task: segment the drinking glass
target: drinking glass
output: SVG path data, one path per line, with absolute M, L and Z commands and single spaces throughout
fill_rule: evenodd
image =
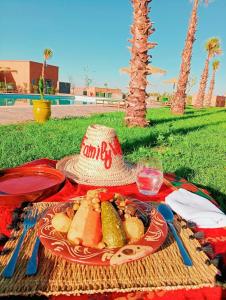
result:
M 137 186 L 140 193 L 146 195 L 156 195 L 159 191 L 162 185 L 163 181 L 163 170 L 161 161 L 157 158 L 153 157 L 147 159 L 139 161 L 137 165 L 137 169 L 136 180 Z

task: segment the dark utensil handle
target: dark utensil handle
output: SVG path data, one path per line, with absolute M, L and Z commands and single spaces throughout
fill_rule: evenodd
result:
M 177 233 L 175 228 L 173 224 L 169 222 L 168 224 L 171 230 L 171 231 L 173 234 L 176 241 L 182 257 L 184 264 L 188 266 L 192 266 L 193 264 L 191 259 L 180 238 Z

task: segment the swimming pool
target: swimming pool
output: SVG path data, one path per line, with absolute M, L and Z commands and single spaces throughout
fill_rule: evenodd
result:
M 32 100 L 36 100 L 40 99 L 40 95 L 32 94 L 15 94 L 11 93 L 6 94 L 0 93 L 0 106 L 16 106 L 21 104 L 28 105 L 32 105 Z M 45 95 L 44 98 L 51 101 L 52 105 L 64 105 L 85 104 L 92 104 L 96 102 L 96 101 L 95 97 L 78 96 L 52 95 Z

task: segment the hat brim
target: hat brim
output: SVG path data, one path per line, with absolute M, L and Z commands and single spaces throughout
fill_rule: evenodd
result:
M 99 174 L 98 173 L 93 176 L 89 176 L 84 169 L 83 171 L 80 170 L 76 170 L 76 163 L 79 157 L 79 153 L 78 155 L 75 155 L 67 156 L 57 162 L 56 167 L 59 170 L 63 173 L 69 178 L 75 182 L 81 184 L 95 186 L 119 186 L 131 184 L 135 182 L 136 182 L 136 165 L 125 161 L 125 169 L 123 169 L 117 173 L 117 176 L 111 176 L 111 174 L 108 176 L 104 178 Z M 67 166 L 73 161 L 74 168 L 72 169 L 74 169 L 73 173 L 67 170 Z

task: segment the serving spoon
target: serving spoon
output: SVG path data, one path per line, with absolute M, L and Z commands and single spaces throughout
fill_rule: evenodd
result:
M 160 204 L 157 209 L 161 213 L 168 225 L 176 241 L 182 257 L 183 261 L 186 266 L 192 266 L 193 264 L 191 259 L 180 238 L 178 235 L 176 230 L 173 224 L 174 217 L 173 213 L 171 209 L 168 205 L 164 204 Z

